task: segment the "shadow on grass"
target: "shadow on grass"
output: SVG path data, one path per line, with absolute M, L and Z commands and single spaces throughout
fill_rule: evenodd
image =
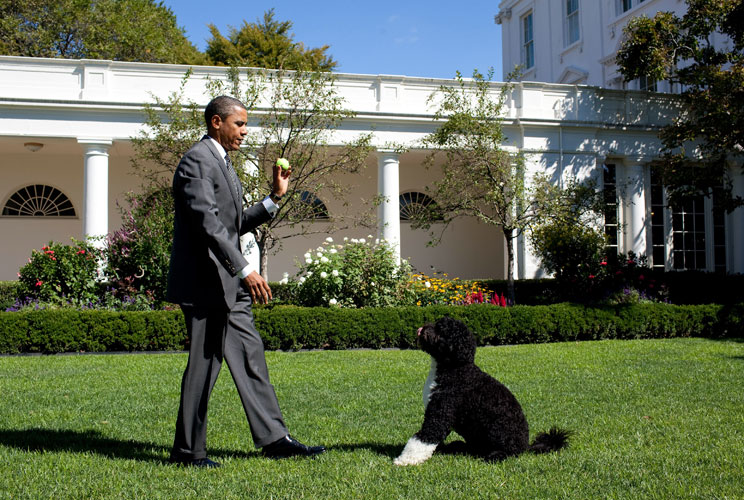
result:
M 0 444 L 28 451 L 93 453 L 110 458 L 163 462 L 168 462 L 162 457 L 169 453 L 171 449 L 160 445 L 132 440 L 120 440 L 108 437 L 95 430 L 76 431 L 72 430 L 35 428 L 26 429 L 0 429 Z
M 123 440 L 107 437 L 95 430 L 76 431 L 59 429 L 30 428 L 26 429 L 0 429 L 0 445 L 17 448 L 26 451 L 93 453 L 112 459 L 126 459 L 167 463 L 170 447 L 133 440 Z M 343 452 L 348 451 L 367 450 L 392 458 L 398 455 L 403 446 L 377 443 L 334 444 L 327 447 L 328 451 L 338 450 Z M 211 457 L 258 458 L 262 456 L 258 450 L 251 452 L 221 449 L 212 449 L 209 453 Z

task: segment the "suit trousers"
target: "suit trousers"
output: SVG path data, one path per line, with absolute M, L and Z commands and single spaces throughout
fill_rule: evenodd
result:
M 179 460 L 206 458 L 207 405 L 210 395 L 219 374 L 223 358 L 227 362 L 249 423 L 254 444 L 258 449 L 288 435 L 273 385 L 270 383 L 262 340 L 255 326 L 252 312 L 250 295 L 241 288 L 235 306 L 229 311 L 187 306 L 182 307 L 190 341 L 188 362 L 182 378 L 181 395 L 174 442 L 171 458 Z

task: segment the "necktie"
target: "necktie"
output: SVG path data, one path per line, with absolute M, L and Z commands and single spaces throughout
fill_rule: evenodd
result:
M 225 162 L 227 167 L 228 173 L 229 178 L 236 195 L 239 200 L 240 198 L 241 189 L 240 186 L 240 182 L 230 160 L 229 155 L 225 155 Z

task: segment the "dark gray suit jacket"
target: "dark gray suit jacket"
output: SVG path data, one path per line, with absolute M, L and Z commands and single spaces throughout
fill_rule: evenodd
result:
M 248 264 L 241 252 L 239 236 L 270 220 L 271 216 L 262 203 L 242 210 L 242 191 L 237 195 L 232 187 L 226 164 L 210 140 L 206 136 L 183 156 L 174 174 L 173 189 L 175 204 L 174 237 L 168 279 L 166 300 L 188 306 L 230 308 L 234 305 L 241 282 L 236 273 Z

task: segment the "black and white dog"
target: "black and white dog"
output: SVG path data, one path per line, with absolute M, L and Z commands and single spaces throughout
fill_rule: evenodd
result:
M 529 444 L 529 428 L 520 404 L 507 387 L 483 371 L 474 364 L 476 345 L 474 336 L 462 322 L 446 317 L 437 321 L 434 325 L 428 324 L 418 330 L 418 341 L 423 351 L 432 357 L 431 370 L 425 384 L 423 397 L 426 407 L 424 421 L 420 430 L 410 438 L 402 452 L 394 461 L 397 466 L 421 464 L 431 457 L 437 448 L 454 429 L 466 442 L 456 442 L 440 448 L 441 451 L 472 454 L 490 461 L 497 461 L 529 451 L 536 453 L 556 451 L 567 444 L 569 432 L 555 428 L 536 437 L 533 443 Z

